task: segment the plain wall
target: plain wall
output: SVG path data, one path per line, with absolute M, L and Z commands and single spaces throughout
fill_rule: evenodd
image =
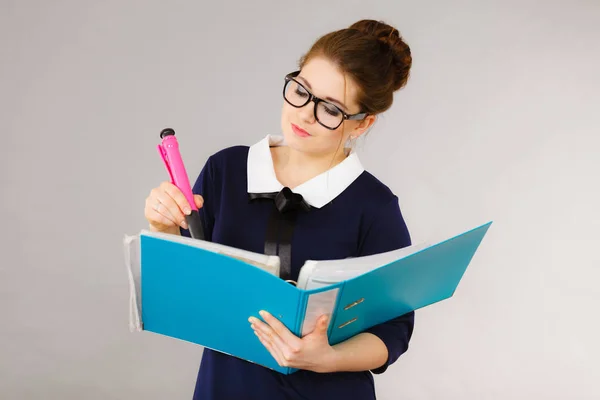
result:
M 318 36 L 363 18 L 381 19 L 397 27 L 411 47 L 414 60 L 411 79 L 358 149 L 365 167 L 396 192 L 415 243 L 454 234 L 492 219 L 494 223 L 452 299 L 418 311 L 414 336 L 409 351 L 376 381 L 379 399 L 600 399 L 599 385 L 600 333 L 600 178 L 600 4 L 596 1 L 422 1 L 185 2 L 181 1 L 0 1 L 0 120 L 4 124 L 1 150 L 0 399 L 190 399 L 202 350 L 198 346 L 148 333 L 128 332 L 128 288 L 121 238 L 147 227 L 143 214 L 145 196 L 167 176 L 156 149 L 162 127 L 175 128 L 190 177 L 194 180 L 209 154 L 234 144 L 253 144 L 268 134 L 279 134 L 283 79 Z

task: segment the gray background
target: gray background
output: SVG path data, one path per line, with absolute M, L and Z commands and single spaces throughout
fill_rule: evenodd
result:
M 3 124 L 1 167 L 0 362 L 0 399 L 190 399 L 202 348 L 148 333 L 132 334 L 128 331 L 128 288 L 121 242 L 123 235 L 147 227 L 142 211 L 147 193 L 167 176 L 156 150 L 159 131 L 168 125 L 176 129 L 189 173 L 193 180 L 209 155 L 225 146 L 254 143 L 269 133 L 279 133 L 282 79 L 318 36 L 363 18 L 383 19 L 399 28 L 413 50 L 414 65 L 410 82 L 359 148 L 364 165 L 397 193 L 415 242 L 449 235 L 490 220 L 495 221 L 453 299 L 419 311 L 411 350 L 376 381 L 380 399 L 599 399 L 599 355 L 600 256 L 599 175 L 600 4 L 596 1 L 425 1 L 184 2 L 132 1 L 2 1 L 0 11 L 0 120 Z

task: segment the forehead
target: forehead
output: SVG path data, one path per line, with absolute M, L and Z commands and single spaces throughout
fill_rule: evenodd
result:
M 356 86 L 353 81 L 339 70 L 336 65 L 325 59 L 321 58 L 314 58 L 304 65 L 297 79 L 301 82 L 307 82 L 310 86 L 311 92 L 316 96 L 323 98 L 330 97 L 339 101 L 353 112 L 357 107 L 356 99 L 358 91 Z

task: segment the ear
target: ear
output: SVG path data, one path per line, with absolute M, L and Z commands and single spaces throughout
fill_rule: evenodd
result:
M 377 116 L 373 115 L 367 115 L 363 120 L 359 121 L 358 125 L 354 128 L 350 134 L 351 137 L 355 139 L 359 137 L 369 130 L 368 129 L 376 122 Z

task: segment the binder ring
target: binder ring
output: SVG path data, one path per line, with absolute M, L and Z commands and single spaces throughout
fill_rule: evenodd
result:
M 340 328 L 342 328 L 356 321 L 357 319 L 357 317 L 354 318 L 338 326 L 338 330 Z
M 360 298 L 360 299 L 344 307 L 344 310 L 347 310 L 363 302 L 364 300 L 364 298 Z

